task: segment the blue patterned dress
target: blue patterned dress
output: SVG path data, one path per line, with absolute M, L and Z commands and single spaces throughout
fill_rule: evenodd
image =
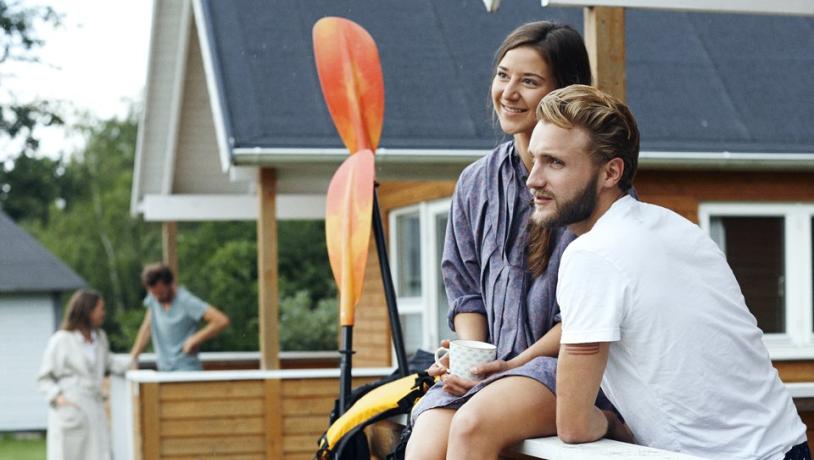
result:
M 450 300 L 449 321 L 452 329 L 454 316 L 460 313 L 479 313 L 487 316 L 488 341 L 496 345 L 498 359 L 509 360 L 528 348 L 560 321 L 559 307 L 556 302 L 557 273 L 562 253 L 575 236 L 563 229 L 554 230 L 556 245 L 545 274 L 535 278 L 527 271 L 526 249 L 527 237 L 526 228 L 531 210 L 532 197 L 525 184 L 528 173 L 511 140 L 498 146 L 494 151 L 467 167 L 460 175 L 452 201 L 443 254 L 442 269 L 447 295 Z M 524 376 L 536 380 L 555 392 L 557 358 L 537 357 L 521 367 L 493 375 L 478 384 L 460 398 L 442 390 L 442 383 L 436 383 L 412 411 L 413 422 L 422 411 L 435 408 L 458 408 L 482 388 L 497 379 L 508 376 Z

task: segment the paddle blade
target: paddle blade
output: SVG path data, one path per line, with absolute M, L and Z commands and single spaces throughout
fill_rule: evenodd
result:
M 353 326 L 355 307 L 361 295 L 371 230 L 374 182 L 374 156 L 370 150 L 363 150 L 347 158 L 335 173 L 329 185 L 326 202 L 326 213 L 325 224 L 327 248 L 331 267 L 340 294 L 340 325 L 345 326 Z
M 327 17 L 319 20 L 313 27 L 313 43 L 316 66 L 325 102 L 340 136 L 350 153 L 366 149 L 373 151 L 378 147 L 382 126 L 384 110 L 384 87 L 380 61 L 376 44 L 368 32 L 357 24 L 347 19 L 335 17 Z

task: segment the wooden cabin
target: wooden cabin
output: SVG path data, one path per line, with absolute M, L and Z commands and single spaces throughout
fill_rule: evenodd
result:
M 322 16 L 344 16 L 366 27 L 379 45 L 386 88 L 385 124 L 377 160 L 377 178 L 407 349 L 432 349 L 450 333 L 446 324 L 446 300 L 439 274 L 439 260 L 450 197 L 459 171 L 491 150 L 504 137 L 492 121 L 488 103 L 493 54 L 503 37 L 518 24 L 543 18 L 583 28 L 582 9 L 541 8 L 539 0 L 512 0 L 490 15 L 479 0 L 453 2 L 349 0 L 330 2 L 155 0 L 148 78 L 133 184 L 132 211 L 151 221 L 164 222 L 166 258 L 174 264 L 175 221 L 254 220 L 258 223 L 260 290 L 261 366 L 267 374 L 230 375 L 228 386 L 204 376 L 186 375 L 183 390 L 146 386 L 152 377 L 141 374 L 132 381 L 139 459 L 221 454 L 225 457 L 305 458 L 311 456 L 327 415 L 326 402 L 337 394 L 325 383 L 317 406 L 280 386 L 277 333 L 276 226 L 277 219 L 323 219 L 328 180 L 346 155 L 322 100 L 311 49 L 311 26 Z M 597 84 L 625 97 L 641 125 L 642 149 L 636 186 L 643 200 L 669 207 L 704 227 L 727 253 L 782 379 L 790 385 L 804 419 L 814 430 L 810 382 L 814 380 L 814 244 L 814 88 L 808 78 L 814 69 L 814 30 L 808 17 L 631 10 L 613 13 L 614 36 L 592 34 Z M 394 364 L 378 265 L 372 243 L 364 291 L 356 316 L 354 365 L 361 368 L 387 368 Z M 282 407 L 285 414 L 301 413 L 313 418 L 275 427 L 280 438 L 266 439 L 267 427 L 243 419 L 281 416 L 268 411 Z M 226 422 L 177 424 L 171 420 L 193 417 L 186 411 L 208 397 Z M 230 412 L 218 404 L 231 398 L 266 408 L 248 413 Z M 623 50 L 609 57 L 601 49 Z M 308 384 L 287 386 L 304 392 Z M 156 382 L 182 377 L 158 376 Z M 238 436 L 241 442 L 217 442 Z

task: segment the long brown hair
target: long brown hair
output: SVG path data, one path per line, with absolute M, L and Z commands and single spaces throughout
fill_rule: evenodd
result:
M 63 322 L 61 328 L 66 331 L 85 330 L 89 331 L 93 329 L 91 318 L 91 313 L 101 299 L 101 295 L 97 291 L 86 289 L 79 289 L 73 294 L 68 302 Z
M 546 21 L 538 21 L 521 25 L 509 34 L 498 49 L 495 56 L 495 69 L 508 51 L 520 47 L 529 47 L 537 51 L 549 68 L 555 80 L 556 87 L 560 88 L 575 84 L 590 85 L 592 79 L 588 54 L 582 38 L 578 32 L 570 26 Z M 529 269 L 534 276 L 538 276 L 545 271 L 555 246 L 550 229 L 535 225 L 530 222 L 528 228 L 527 258 Z

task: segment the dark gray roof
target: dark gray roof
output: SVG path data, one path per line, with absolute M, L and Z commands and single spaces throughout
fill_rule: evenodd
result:
M 311 27 L 323 16 L 343 16 L 362 24 L 378 43 L 386 86 L 386 109 L 381 147 L 444 149 L 491 148 L 502 136 L 494 127 L 487 105 L 493 54 L 503 37 L 518 24 L 539 19 L 555 20 L 582 29 L 582 9 L 541 8 L 539 0 L 506 0 L 496 14 L 488 14 L 480 0 L 313 0 L 298 2 L 279 0 L 251 0 L 221 1 L 203 0 L 204 21 L 213 44 L 213 56 L 232 147 L 341 147 L 322 99 L 311 51 Z M 642 11 L 628 10 L 626 16 L 628 102 L 640 122 L 643 150 L 679 151 L 814 152 L 814 84 L 814 20 L 805 18 Z
M 0 292 L 60 292 L 79 288 L 87 285 L 85 281 L 11 220 L 6 214 L 0 211 Z

